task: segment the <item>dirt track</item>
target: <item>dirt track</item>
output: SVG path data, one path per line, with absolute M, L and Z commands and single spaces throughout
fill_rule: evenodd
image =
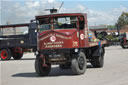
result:
M 45 77 L 38 77 L 35 72 L 34 65 L 35 58 L 34 54 L 30 53 L 29 54 L 25 54 L 22 60 L 16 60 L 4 61 L 0 61 L 1 68 L 0 73 L 1 71 L 0 78 L 1 85 L 128 85 L 128 49 L 123 49 L 119 46 L 113 46 L 111 47 L 107 47 L 106 50 L 105 59 L 105 63 L 103 68 L 92 68 L 88 63 L 88 67 L 86 72 L 84 75 L 80 75 L 78 76 L 72 75 L 72 71 L 70 69 L 68 70 L 62 70 L 57 67 L 58 66 L 53 66 L 53 68 L 49 76 Z

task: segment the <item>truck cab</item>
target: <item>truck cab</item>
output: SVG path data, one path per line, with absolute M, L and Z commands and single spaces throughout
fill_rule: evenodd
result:
M 36 16 L 36 20 L 38 25 L 38 48 L 38 52 L 35 64 L 35 68 L 38 75 L 41 76 L 45 76 L 49 74 L 51 67 L 52 64 L 59 64 L 59 67 L 62 69 L 71 67 L 74 74 L 82 74 L 86 71 L 87 61 L 93 62 L 94 67 L 102 67 L 103 65 L 103 61 L 104 49 L 103 45 L 107 42 L 105 41 L 100 41 L 93 36 L 92 35 L 89 39 L 89 33 L 87 21 L 87 14 L 83 13 L 69 13 L 67 14 L 52 14 L 48 15 Z M 93 56 L 103 56 L 99 58 L 101 58 L 101 61 L 94 65 L 95 61 L 93 60 L 96 60 Z M 47 72 L 46 70 L 47 68 Z
M 62 14 L 64 15 L 60 14 L 56 14 L 52 15 L 39 17 L 38 15 L 37 20 L 38 24 L 39 23 L 38 27 L 39 25 L 39 38 L 38 36 L 39 42 L 39 48 L 40 50 L 57 49 L 64 49 L 77 48 L 84 47 L 82 46 L 89 44 L 87 43 L 83 43 L 88 40 L 86 40 L 88 35 L 87 33 L 89 33 L 86 31 L 88 31 L 87 26 L 86 14 Z M 85 32 L 86 32 L 87 32 L 86 34 Z M 85 37 L 86 35 L 86 39 Z

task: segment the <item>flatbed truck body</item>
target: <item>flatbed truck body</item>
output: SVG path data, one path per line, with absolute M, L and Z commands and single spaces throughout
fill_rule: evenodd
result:
M 20 24 L 4 25 L 0 25 L 1 32 L 3 32 L 4 29 L 9 29 L 13 28 L 14 29 L 14 33 L 10 34 L 6 34 L 5 35 L 6 31 L 0 35 L 0 54 L 1 60 L 10 60 L 11 56 L 12 57 L 15 59 L 21 59 L 23 55 L 24 51 L 28 50 L 29 49 L 33 49 L 31 50 L 36 51 L 37 47 L 37 32 L 35 32 L 37 28 L 35 27 L 37 26 L 36 23 L 26 23 L 24 24 Z M 24 34 L 23 33 L 21 34 L 16 34 L 16 33 L 15 29 L 19 29 L 20 28 L 27 28 L 26 30 L 29 32 Z

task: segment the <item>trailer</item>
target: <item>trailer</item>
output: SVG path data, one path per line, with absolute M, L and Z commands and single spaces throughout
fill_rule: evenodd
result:
M 37 33 L 36 31 L 37 27 L 36 23 L 27 23 L 23 24 L 19 24 L 5 25 L 0 25 L 0 56 L 1 60 L 10 60 L 12 56 L 15 60 L 21 59 L 23 55 L 24 52 L 30 49 L 33 51 L 36 51 L 37 49 Z M 23 29 L 26 29 L 27 32 L 23 33 L 24 32 L 20 33 L 21 32 L 17 30 L 21 29 L 23 32 Z
M 49 73 L 51 69 L 51 65 L 58 64 L 60 68 L 60 69 L 64 69 L 71 68 L 74 74 L 79 75 L 84 74 L 86 70 L 87 66 L 87 62 L 90 62 L 94 68 L 99 68 L 103 67 L 104 63 L 104 56 L 105 50 L 104 48 L 106 44 L 106 40 L 100 40 L 95 37 L 93 32 L 89 31 L 87 21 L 87 14 L 83 13 L 66 13 L 64 14 L 53 14 L 36 16 L 36 19 L 38 27 L 38 39 L 37 48 L 38 48 L 36 53 L 35 68 L 36 73 L 40 76 L 47 76 Z
M 128 48 L 128 32 L 126 32 L 120 35 L 120 45 L 123 49 Z

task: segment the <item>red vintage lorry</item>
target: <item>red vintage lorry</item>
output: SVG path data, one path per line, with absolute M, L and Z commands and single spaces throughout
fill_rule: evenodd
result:
M 123 49 L 128 48 L 128 32 L 126 32 L 120 35 L 120 44 Z
M 51 69 L 51 65 L 55 64 L 59 64 L 60 69 L 71 68 L 74 74 L 78 75 L 83 74 L 85 73 L 87 65 L 87 62 L 89 62 L 93 65 L 91 66 L 98 68 L 103 67 L 104 63 L 104 57 L 105 49 L 104 49 L 106 42 L 105 40 L 100 41 L 89 31 L 88 26 L 87 18 L 87 14 L 83 13 L 67 13 L 65 14 L 53 14 L 36 16 L 36 19 L 38 27 L 38 39 L 37 50 L 38 50 L 36 54 L 35 67 L 36 73 L 40 76 L 47 76 L 49 73 Z

